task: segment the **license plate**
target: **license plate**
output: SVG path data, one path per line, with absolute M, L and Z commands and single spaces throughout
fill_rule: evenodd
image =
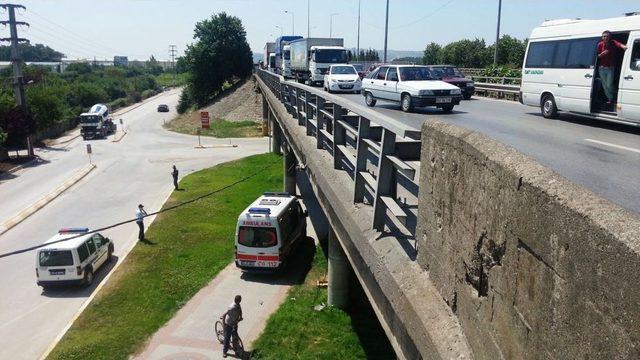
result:
M 278 261 L 264 261 L 258 260 L 260 261 L 256 261 L 256 266 L 259 267 L 275 267 L 279 266 Z
M 239 261 L 239 264 L 242 266 L 255 266 L 255 262 L 253 261 Z
M 65 274 L 65 270 L 64 269 L 62 270 L 50 270 L 50 274 L 53 275 L 63 275 Z
M 353 85 L 339 85 L 339 88 L 342 89 L 352 89 L 353 87 Z
M 451 97 L 439 97 L 437 98 L 436 99 L 436 103 L 449 103 L 453 100 L 452 99 Z

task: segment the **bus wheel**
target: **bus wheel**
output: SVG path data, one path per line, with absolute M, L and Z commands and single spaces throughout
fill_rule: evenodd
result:
M 541 112 L 544 118 L 550 119 L 554 119 L 557 118 L 557 108 L 554 97 L 552 95 L 548 94 L 543 97 L 543 99 L 541 105 Z

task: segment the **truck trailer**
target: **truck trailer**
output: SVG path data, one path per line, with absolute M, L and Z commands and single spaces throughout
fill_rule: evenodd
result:
M 340 38 L 303 38 L 305 39 L 294 40 L 289 43 L 291 54 L 290 66 L 292 75 L 299 83 L 308 82 L 313 85 L 318 85 L 323 83 L 325 75 L 332 64 L 344 64 L 348 62 L 347 52 L 344 46 L 344 40 Z
M 275 43 L 275 47 L 274 54 L 275 52 L 276 69 L 276 73 L 280 74 L 284 76 L 284 61 L 289 59 L 284 59 L 287 57 L 286 52 L 284 47 L 292 41 L 304 38 L 301 36 L 297 36 L 291 35 L 289 36 L 281 36 L 276 39 Z
M 271 54 L 274 54 L 275 50 L 275 42 L 267 42 L 264 47 L 263 62 L 263 67 L 266 69 L 270 67 L 269 64 L 270 66 L 269 58 Z

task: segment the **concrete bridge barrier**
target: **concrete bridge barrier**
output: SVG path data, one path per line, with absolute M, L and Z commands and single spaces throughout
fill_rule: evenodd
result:
M 477 133 L 430 119 L 423 125 L 417 238 L 418 244 L 418 264 L 429 273 L 429 277 L 457 318 L 474 357 L 480 359 L 640 359 L 640 218 L 572 183 L 528 157 Z

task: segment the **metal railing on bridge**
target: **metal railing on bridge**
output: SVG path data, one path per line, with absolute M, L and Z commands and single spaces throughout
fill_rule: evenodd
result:
M 346 171 L 353 182 L 353 202 L 373 205 L 373 228 L 379 231 L 384 231 L 386 226 L 397 235 L 414 236 L 416 224 L 420 151 L 420 124 L 403 122 L 375 111 L 355 102 L 303 84 L 287 81 L 281 76 L 262 70 L 256 70 L 256 74 L 282 103 L 292 117 L 281 121 L 290 121 L 295 125 L 304 127 L 307 136 L 315 138 L 318 151 L 327 151 L 333 158 L 333 168 Z

